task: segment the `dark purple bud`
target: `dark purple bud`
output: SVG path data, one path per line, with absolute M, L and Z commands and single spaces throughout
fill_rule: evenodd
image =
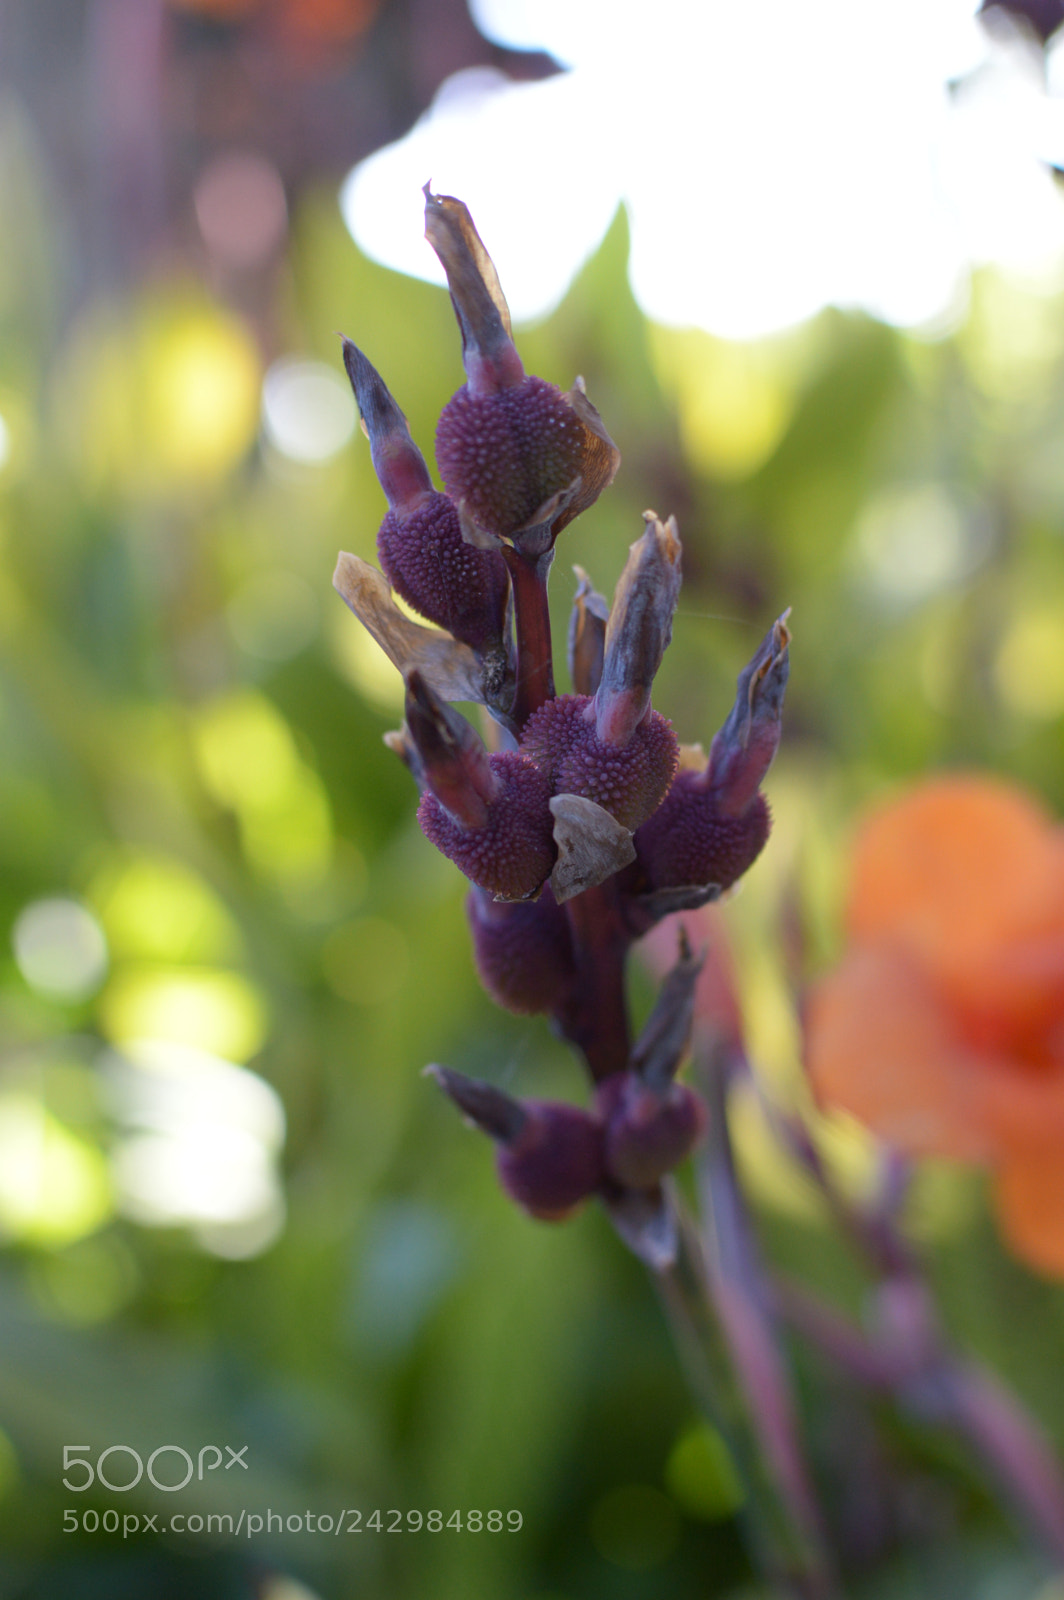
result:
M 405 518 L 390 510 L 379 529 L 377 545 L 382 567 L 391 584 L 412 608 L 482 655 L 494 653 L 505 663 L 506 650 L 503 642 L 510 585 L 505 562 L 499 552 L 479 549 L 464 541 L 457 509 L 448 496 L 435 491 Z
M 499 1178 L 508 1195 L 532 1215 L 542 1220 L 561 1220 L 601 1187 L 604 1180 L 602 1128 L 594 1117 L 578 1108 L 556 1102 L 518 1101 L 491 1086 L 434 1064 L 426 1070 L 472 1122 L 496 1141 Z
M 653 1088 L 633 1072 L 617 1073 L 597 1086 L 596 1105 L 605 1127 L 605 1164 L 610 1177 L 625 1187 L 640 1190 L 651 1188 L 685 1159 L 706 1131 L 707 1115 L 704 1104 L 686 1085 L 670 1082 L 662 1088 Z
M 426 236 L 445 270 L 453 304 L 462 334 L 463 358 L 471 395 L 491 395 L 520 383 L 525 373 L 512 339 L 510 315 L 497 274 L 464 203 L 450 196 L 433 195 L 428 184 L 424 185 Z
M 628 560 L 618 583 L 606 632 L 602 675 L 595 697 L 597 733 L 604 743 L 624 745 L 649 711 L 652 682 L 671 638 L 672 619 L 681 588 L 681 547 L 674 517 L 663 524 L 653 512 L 647 511 L 645 533 L 631 546 Z
M 492 770 L 487 750 L 471 725 L 436 695 L 420 673 L 410 672 L 406 678 L 405 719 L 401 750 L 392 744 L 413 772 L 420 786 L 453 818 L 456 824 L 469 829 L 483 829 L 488 821 L 491 803 L 501 795 L 502 785 Z
M 726 722 L 713 739 L 706 774 L 719 811 L 723 816 L 740 817 L 750 804 L 770 766 L 779 745 L 784 695 L 789 672 L 789 645 L 791 636 L 785 622 L 790 612 L 785 612 L 773 625 L 738 680 L 736 701 Z
M 585 428 L 576 412 L 554 385 L 530 375 L 515 388 L 477 397 L 464 385 L 443 409 L 436 431 L 436 458 L 445 486 L 464 514 L 487 533 L 519 541 L 523 531 L 548 529 L 538 540 L 547 549 L 580 485 L 585 444 Z
M 422 795 L 417 818 L 425 836 L 467 876 L 472 883 L 503 900 L 521 901 L 535 896 L 549 876 L 555 859 L 549 783 L 525 755 L 508 751 L 487 757 L 488 774 L 495 791 L 479 813 L 466 788 L 460 791 L 469 819 L 477 815 L 481 820 L 463 821 L 453 807 L 438 795 L 435 786 Z M 486 785 L 469 780 L 477 799 L 482 799 Z
M 578 378 L 568 396 L 538 377 L 526 376 L 512 340 L 510 318 L 495 269 L 464 205 L 454 197 L 432 195 L 426 184 L 426 234 L 444 267 L 463 338 L 463 359 L 468 381 L 443 410 L 436 434 L 437 460 L 445 485 L 467 523 L 470 536 L 511 538 L 533 556 L 548 550 L 563 527 L 596 499 L 615 475 L 620 457 Z
M 551 1013 L 563 1007 L 576 979 L 569 921 L 547 886 L 537 900 L 510 904 L 494 900 L 483 890 L 473 887 L 467 900 L 467 912 L 472 932 L 475 965 L 482 985 L 498 1005 L 518 1014 Z
M 606 630 L 610 609 L 604 597 L 593 589 L 589 576 L 580 566 L 574 566 L 578 584 L 571 615 L 568 636 L 568 666 L 574 690 L 579 694 L 594 695 L 601 681 Z
M 345 336 L 342 340 L 344 362 L 357 402 L 365 431 L 369 439 L 374 469 L 392 511 L 402 517 L 412 514 L 433 492 L 431 479 L 422 454 L 412 439 L 405 417 L 376 370 L 361 351 Z
M 770 813 L 763 794 L 755 794 L 746 811 L 739 817 L 722 814 L 705 772 L 683 771 L 678 774 L 660 807 L 636 832 L 635 843 L 643 878 L 652 892 L 716 886 L 718 893 L 730 888 L 751 866 L 763 848 L 770 832 Z M 685 898 L 681 903 L 663 905 L 662 914 L 693 902 Z
M 509 593 L 509 578 L 503 557 L 496 551 L 478 550 L 464 540 L 457 509 L 447 496 L 433 489 L 424 459 L 411 438 L 406 420 L 378 373 L 353 343 L 343 340 L 345 366 L 352 383 L 369 440 L 374 467 L 390 506 L 378 534 L 378 552 L 389 583 L 416 611 L 480 653 L 498 656 L 498 672 L 504 672 L 506 651 L 502 643 Z
M 633 832 L 660 805 L 676 770 L 680 748 L 670 724 L 656 712 L 648 710 L 625 744 L 604 743 L 596 731 L 595 700 L 585 695 L 561 695 L 543 704 L 526 723 L 520 747 L 549 778 L 554 794 L 575 794 L 593 801 Z
M 774 623 L 749 664 L 739 676 L 736 701 L 725 724 L 713 741 L 707 766 L 703 771 L 681 770 L 660 807 L 639 830 L 635 839 L 643 880 L 652 896 L 667 890 L 714 886 L 721 892 L 736 882 L 756 860 L 768 837 L 771 821 L 768 806 L 759 788 L 779 744 L 784 693 L 789 670 L 789 635 L 785 614 Z

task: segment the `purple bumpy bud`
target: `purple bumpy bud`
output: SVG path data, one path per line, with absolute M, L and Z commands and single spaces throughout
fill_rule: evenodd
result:
M 482 890 L 474 888 L 467 899 L 467 911 L 472 932 L 475 962 L 480 982 L 498 1005 L 518 1014 L 552 1013 L 564 1005 L 575 981 L 575 963 L 568 919 L 546 886 L 538 900 L 513 904 L 498 903 Z
M 615 593 L 605 634 L 603 666 L 595 697 L 596 729 L 603 742 L 625 744 L 649 710 L 652 683 L 671 638 L 671 626 L 681 587 L 681 546 L 674 517 L 663 524 L 653 511 L 646 511 L 644 536 L 633 543 Z
M 426 184 L 426 235 L 444 267 L 461 332 L 467 381 L 441 413 L 436 436 L 437 461 L 446 487 L 465 517 L 488 537 L 515 538 L 529 529 L 529 554 L 543 553 L 566 524 L 592 503 L 615 475 L 620 456 L 578 379 L 568 396 L 538 377 L 526 376 L 512 339 L 509 312 L 493 265 L 464 204 L 453 197 L 433 195 Z
M 554 794 L 575 794 L 594 801 L 630 831 L 635 829 L 658 808 L 677 769 L 679 745 L 669 722 L 651 709 L 646 713 L 625 744 L 607 743 L 599 737 L 596 727 L 594 698 L 583 695 L 561 695 L 543 705 L 527 722 L 520 747 L 550 779 Z
M 643 876 L 652 891 L 691 886 L 715 885 L 723 892 L 749 869 L 763 848 L 770 830 L 770 812 L 759 787 L 779 744 L 784 693 L 788 675 L 790 636 L 783 617 L 777 620 L 738 679 L 737 696 L 729 717 L 714 739 L 704 772 L 681 771 L 659 809 L 639 830 L 635 841 Z
M 598 1120 L 579 1108 L 556 1102 L 518 1101 L 494 1087 L 437 1065 L 426 1070 L 472 1122 L 497 1142 L 497 1166 L 500 1180 L 508 1195 L 532 1215 L 542 1220 L 561 1220 L 602 1186 L 605 1179 L 602 1128 Z
M 390 510 L 381 525 L 377 543 L 382 568 L 393 588 L 419 613 L 480 653 L 501 649 L 509 592 L 509 577 L 504 560 L 498 552 L 478 549 L 463 540 L 457 508 L 446 495 L 434 491 L 413 511 L 405 516 Z
M 706 1131 L 707 1114 L 703 1103 L 687 1086 L 673 1082 L 660 1089 L 653 1088 L 635 1074 L 628 1072 L 615 1074 L 598 1086 L 597 1105 L 605 1127 L 605 1164 L 610 1177 L 628 1189 L 649 1190 L 685 1159 Z
M 424 835 L 476 885 L 503 900 L 525 900 L 535 895 L 550 874 L 555 858 L 552 816 L 549 809 L 550 787 L 543 774 L 522 754 L 509 752 L 490 756 L 490 768 L 497 785 L 494 797 L 486 803 L 483 821 L 473 826 L 463 825 L 431 792 L 423 794 L 417 816 Z
M 741 817 L 722 814 L 704 772 L 680 771 L 660 807 L 636 833 L 635 844 L 643 872 L 653 890 L 716 884 L 721 891 L 730 887 L 749 869 L 765 845 L 770 831 L 770 813 L 763 794 L 757 793 Z
M 741 816 L 755 795 L 774 758 L 780 740 L 783 702 L 789 671 L 789 645 L 791 636 L 786 624 L 787 611 L 772 626 L 738 679 L 736 700 L 726 722 L 712 742 L 708 766 L 708 779 L 722 813 L 735 817 Z
M 542 520 L 554 520 L 558 510 L 541 517 L 542 509 L 570 489 L 581 472 L 585 441 L 585 426 L 557 387 L 537 377 L 527 376 L 514 387 L 486 395 L 476 395 L 469 385 L 463 386 L 445 406 L 436 430 L 436 459 L 447 490 L 472 520 L 488 533 L 509 537 Z
M 416 611 L 480 653 L 504 654 L 502 642 L 509 591 L 509 578 L 503 558 L 497 552 L 478 549 L 464 541 L 457 509 L 447 496 L 433 489 L 424 459 L 410 435 L 406 420 L 377 371 L 353 343 L 343 340 L 344 361 L 370 442 L 373 464 L 390 505 L 378 535 L 378 550 L 384 572 L 392 586 Z

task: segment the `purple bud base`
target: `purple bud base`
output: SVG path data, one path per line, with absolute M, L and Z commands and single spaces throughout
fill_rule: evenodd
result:
M 486 532 L 510 538 L 534 522 L 543 505 L 570 487 L 579 474 L 585 441 L 585 426 L 556 386 L 531 375 L 514 387 L 476 396 L 467 385 L 459 389 L 440 415 L 436 433 L 436 460 L 447 491 Z
M 446 495 L 434 491 L 407 516 L 390 510 L 381 524 L 377 544 L 382 567 L 392 586 L 416 611 L 480 653 L 501 646 L 509 594 L 509 580 L 505 562 L 497 551 L 480 550 L 463 539 L 457 508 Z
M 616 1074 L 597 1086 L 597 1107 L 605 1125 L 605 1162 L 610 1177 L 623 1186 L 640 1190 L 651 1189 L 688 1156 L 705 1132 L 708 1116 L 703 1102 L 686 1085 L 673 1083 L 661 1092 L 648 1086 L 634 1073 Z
M 485 824 L 474 829 L 461 826 L 430 792 L 422 795 L 417 818 L 425 836 L 475 884 L 502 899 L 516 901 L 532 898 L 548 878 L 554 862 L 553 819 L 549 810 L 550 787 L 542 773 L 522 754 L 509 752 L 491 756 L 489 766 L 501 785 L 497 796 L 487 804 Z
M 605 1180 L 602 1127 L 598 1120 L 579 1108 L 556 1102 L 522 1102 L 527 1117 L 515 1141 L 499 1145 L 496 1158 L 500 1182 L 510 1197 L 537 1219 L 555 1221 L 564 1219 L 574 1208 L 601 1188 Z
M 679 772 L 659 809 L 636 831 L 635 844 L 644 881 L 651 891 L 691 886 L 716 885 L 722 891 L 730 887 L 752 866 L 768 839 L 771 822 L 768 804 L 758 791 L 740 816 L 724 814 L 706 773 Z
M 565 1005 L 575 983 L 576 971 L 568 918 L 557 904 L 548 886 L 537 900 L 512 904 L 499 903 L 483 890 L 472 888 L 467 903 L 476 969 L 483 987 L 499 1006 L 517 1014 L 550 1013 Z
M 674 776 L 679 758 L 679 745 L 669 722 L 651 709 L 624 746 L 605 743 L 596 732 L 594 699 L 580 695 L 561 695 L 541 707 L 527 722 L 520 747 L 550 778 L 554 792 L 578 794 L 598 804 L 632 832 L 659 807 Z

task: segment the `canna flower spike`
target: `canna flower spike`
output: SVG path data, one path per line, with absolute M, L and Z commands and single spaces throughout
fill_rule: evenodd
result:
M 526 375 L 512 339 L 509 313 L 494 267 L 464 205 L 452 197 L 434 195 L 426 184 L 426 236 L 444 267 L 461 332 L 467 381 L 443 410 L 437 429 L 435 454 L 447 490 L 456 503 L 470 542 L 490 545 L 507 538 L 530 560 L 550 551 L 559 532 L 594 502 L 616 473 L 620 456 L 578 379 L 568 395 L 540 378 Z
M 496 1141 L 499 1180 L 511 1198 L 537 1219 L 561 1221 L 604 1184 L 601 1125 L 589 1113 L 560 1102 L 519 1101 L 488 1084 L 435 1064 L 425 1070 L 474 1125 Z

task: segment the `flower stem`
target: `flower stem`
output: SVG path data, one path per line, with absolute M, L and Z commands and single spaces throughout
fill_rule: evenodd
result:
M 697 1402 L 727 1442 L 745 1491 L 744 1518 L 752 1561 L 778 1594 L 792 1600 L 832 1600 L 838 1592 L 817 1531 L 806 1516 L 796 1516 L 794 1504 L 781 1484 L 775 1460 L 766 1445 L 765 1431 L 754 1411 L 757 1397 L 742 1391 L 735 1378 L 734 1326 L 728 1330 L 719 1305 L 715 1306 L 709 1291 L 705 1262 L 697 1231 L 687 1215 L 679 1212 L 680 1247 L 677 1262 L 653 1275 L 685 1371 Z
M 501 548 L 510 573 L 514 604 L 517 651 L 517 683 L 511 715 L 518 728 L 522 727 L 532 713 L 555 695 L 547 582 L 554 554 L 553 547 L 536 556 L 527 556 L 518 549 L 504 543 Z
M 621 917 L 619 896 L 614 879 L 609 880 L 572 898 L 566 904 L 572 934 L 576 969 L 574 997 L 558 1020 L 566 1037 L 583 1052 L 593 1079 L 597 1082 L 627 1067 L 631 1046 L 625 983 L 625 959 L 631 940 Z

